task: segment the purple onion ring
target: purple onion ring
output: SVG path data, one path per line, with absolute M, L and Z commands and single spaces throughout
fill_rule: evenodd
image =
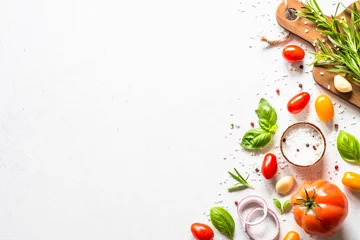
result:
M 268 210 L 269 215 L 271 215 L 275 221 L 276 226 L 277 230 L 277 231 L 276 235 L 272 238 L 269 239 L 274 240 L 276 240 L 277 239 L 280 232 L 280 226 L 278 218 L 274 212 L 272 210 L 268 209 L 267 212 Z M 259 211 L 263 210 L 264 209 L 260 207 L 252 210 L 248 215 L 246 219 L 248 221 L 250 220 L 253 214 Z M 249 228 L 252 226 L 248 224 L 245 224 L 245 231 L 252 240 L 256 240 L 255 239 L 251 234 L 249 230 Z
M 264 221 L 268 214 L 268 207 L 264 199 L 258 196 L 250 196 L 243 198 L 238 204 L 237 211 L 240 218 L 245 224 L 251 225 L 255 225 L 259 224 Z M 244 207 L 253 203 L 257 203 L 263 211 L 263 216 L 258 220 L 253 222 L 249 222 L 247 217 L 246 220 L 242 215 Z

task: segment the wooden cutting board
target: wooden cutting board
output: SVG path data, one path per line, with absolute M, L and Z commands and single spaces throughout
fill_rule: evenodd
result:
M 306 19 L 298 18 L 292 21 L 287 19 L 285 15 L 287 9 L 284 3 L 281 3 L 278 7 L 276 13 L 276 17 L 278 22 L 280 26 L 292 33 L 302 38 L 312 44 L 316 43 L 317 37 L 321 40 L 329 41 L 326 36 L 323 36 L 319 33 L 315 31 L 317 27 L 314 23 Z M 334 77 L 337 73 L 331 73 L 326 71 L 326 67 L 314 66 L 313 69 L 313 76 L 315 81 L 321 86 L 343 99 L 356 106 L 360 108 L 360 84 L 359 84 L 352 80 L 349 80 L 353 87 L 353 91 L 349 93 L 342 93 L 336 90 L 334 86 Z M 287 0 L 288 4 L 288 8 L 300 9 L 303 4 L 297 0 Z M 341 16 L 349 17 L 348 11 L 344 11 L 336 17 L 341 19 Z M 357 1 L 357 5 L 360 10 L 360 5 Z M 348 8 L 352 8 L 352 3 Z

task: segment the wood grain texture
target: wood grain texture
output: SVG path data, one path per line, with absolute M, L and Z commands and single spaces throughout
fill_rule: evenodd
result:
M 309 42 L 310 44 L 314 45 L 314 44 L 318 38 L 327 42 L 329 42 L 327 36 L 321 35 L 317 32 L 315 32 L 317 26 L 309 20 L 298 17 L 296 20 L 292 21 L 288 20 L 285 16 L 286 8 L 283 2 L 278 7 L 276 13 L 276 18 L 280 26 L 298 36 Z M 318 84 L 331 92 L 336 95 L 352 104 L 360 108 L 360 85 L 353 80 L 349 79 L 353 87 L 353 91 L 349 93 L 342 93 L 336 90 L 334 86 L 334 79 L 335 73 L 331 73 L 326 71 L 326 67 L 321 66 L 314 66 L 313 71 L 312 70 L 314 79 Z M 288 8 L 300 9 L 303 4 L 297 0 L 288 0 Z M 349 15 L 347 11 L 344 11 L 337 16 L 339 19 L 342 15 L 349 19 Z M 352 3 L 348 8 L 352 8 Z M 359 4 L 357 1 L 357 7 Z

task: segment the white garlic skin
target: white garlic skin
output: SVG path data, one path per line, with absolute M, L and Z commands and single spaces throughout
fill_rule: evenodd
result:
M 288 193 L 291 189 L 293 186 L 295 181 L 293 177 L 291 176 L 285 176 L 283 177 L 277 181 L 275 189 L 279 194 L 284 195 Z
M 352 86 L 349 81 L 342 76 L 340 75 L 336 75 L 334 78 L 334 85 L 335 87 L 338 91 L 343 93 L 347 93 L 352 91 Z

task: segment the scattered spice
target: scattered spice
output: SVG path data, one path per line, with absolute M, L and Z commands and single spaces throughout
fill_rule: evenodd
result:
M 307 147 L 311 146 L 307 143 L 306 146 Z
M 295 150 L 298 152 L 301 150 L 297 149 Z
M 337 165 L 335 165 L 335 170 L 338 170 L 339 168 L 339 166 Z
M 282 138 L 284 139 L 281 141 L 286 142 L 286 138 Z
M 251 127 L 254 127 L 254 122 L 250 122 Z
M 338 124 L 335 124 L 334 127 L 337 132 L 339 127 Z
M 299 68 L 302 69 L 305 67 L 302 65 L 300 65 Z
M 258 174 L 259 170 L 257 167 L 255 170 Z
M 303 84 L 299 83 L 298 87 L 299 85 L 299 88 L 301 88 L 303 87 Z
M 316 150 L 317 150 L 316 146 L 314 145 L 313 144 L 313 149 Z
M 280 90 L 278 89 L 276 89 L 276 93 L 279 95 L 280 94 Z
M 238 201 L 234 201 L 234 203 L 237 207 L 238 205 Z
M 233 128 L 234 130 L 234 123 L 232 123 L 230 125 L 232 130 Z

